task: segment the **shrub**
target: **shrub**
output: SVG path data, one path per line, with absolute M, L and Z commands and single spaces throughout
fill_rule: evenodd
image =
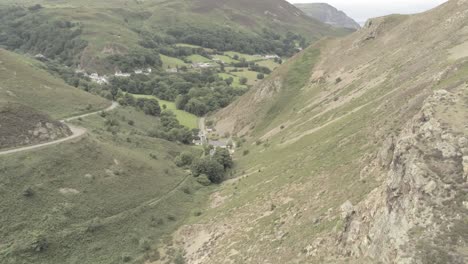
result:
M 248 79 L 244 77 L 242 77 L 242 79 L 241 77 L 239 81 L 241 85 L 246 85 L 248 81 Z
M 32 11 L 36 11 L 41 9 L 43 8 L 40 4 L 36 4 L 36 5 L 28 7 L 28 10 Z
M 32 188 L 31 187 L 27 187 L 22 191 L 22 195 L 26 197 L 30 197 L 34 196 L 34 192 Z
M 182 167 L 189 166 L 191 165 L 193 161 L 193 157 L 192 153 L 188 152 L 182 152 L 180 155 L 175 158 L 175 163 L 178 167 Z
M 257 79 L 261 80 L 265 78 L 265 75 L 263 73 L 259 73 L 258 75 L 257 73 Z
M 180 252 L 179 251 L 176 255 L 175 259 L 174 260 L 174 264 L 185 264 L 186 262 L 184 258 L 182 253 Z
M 99 217 L 95 217 L 89 224 L 86 230 L 91 233 L 95 232 L 103 226 L 101 219 Z
M 186 194 L 191 194 L 191 191 L 189 187 L 185 187 L 181 190 Z
M 150 243 L 151 241 L 145 238 L 139 240 L 139 246 L 142 251 L 149 251 L 151 248 L 151 243 Z
M 249 154 L 251 152 L 248 150 L 244 150 L 243 152 L 243 156 L 245 156 Z
M 123 253 L 121 257 L 123 262 L 126 263 L 131 261 L 131 256 L 127 253 Z
M 31 249 L 36 252 L 41 252 L 45 251 L 48 247 L 49 245 L 47 240 L 44 235 L 40 234 L 34 234 L 31 243 Z
M 194 216 L 198 216 L 197 217 L 202 215 L 202 212 L 200 211 L 196 211 L 194 214 Z
M 207 175 L 203 174 L 199 176 L 198 176 L 196 180 L 199 183 L 204 186 L 207 186 L 211 185 L 212 182 L 209 179 Z

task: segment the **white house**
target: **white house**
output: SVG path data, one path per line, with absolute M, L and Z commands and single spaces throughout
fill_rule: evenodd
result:
M 132 75 L 129 73 L 122 73 L 121 71 L 117 71 L 114 75 L 114 76 L 119 77 L 129 77 Z
M 98 73 L 92 73 L 89 77 L 91 80 L 92 81 L 99 84 L 106 84 L 108 83 L 108 79 L 107 76 L 99 76 Z
M 273 59 L 278 58 L 279 60 L 280 56 L 276 55 L 265 55 L 264 58 L 267 59 Z

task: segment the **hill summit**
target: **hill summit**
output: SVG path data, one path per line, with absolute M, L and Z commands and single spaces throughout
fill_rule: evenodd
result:
M 335 27 L 339 27 L 352 29 L 356 30 L 362 28 L 358 23 L 343 12 L 332 6 L 326 3 L 307 3 L 305 4 L 295 4 L 295 6 L 301 10 L 306 14 L 311 17 L 316 19 L 324 23 L 329 24 Z

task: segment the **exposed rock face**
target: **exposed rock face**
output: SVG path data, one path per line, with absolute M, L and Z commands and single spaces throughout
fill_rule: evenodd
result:
M 393 152 L 385 185 L 373 191 L 367 199 L 351 210 L 349 204 L 343 205 L 346 210 L 344 230 L 339 239 L 346 256 L 360 257 L 365 256 L 386 263 L 466 263 L 466 257 L 457 249 L 467 246 L 468 236 L 466 220 L 467 210 L 464 206 L 467 192 L 468 129 L 466 125 L 468 121 L 466 103 L 468 92 L 464 86 L 463 91 L 456 94 L 440 90 L 427 100 L 420 114 L 407 124 L 394 144 L 385 144 L 383 153 Z M 432 262 L 431 258 L 445 262 Z
M 327 24 L 329 24 L 335 27 L 347 28 L 357 30 L 361 28 L 359 24 L 351 18 L 349 17 L 343 12 L 328 4 L 324 3 L 309 3 L 305 4 L 295 4 L 296 6 L 309 16 Z
M 10 148 L 19 146 L 23 146 L 47 142 L 68 136 L 72 134 L 68 127 L 60 122 L 51 120 L 50 118 L 42 114 L 38 113 L 34 110 L 24 106 L 10 104 L 3 108 L 0 108 L 0 149 L 5 148 Z
M 234 134 L 243 135 L 238 128 L 250 127 L 249 136 L 253 138 L 244 145 L 251 151 L 247 157 L 237 156 L 240 170 L 254 171 L 236 185 L 226 184 L 221 190 L 226 200 L 198 224 L 183 228 L 177 246 L 185 250 L 187 263 L 344 263 L 348 264 L 379 263 L 468 263 L 468 188 L 467 184 L 468 104 L 467 78 L 468 58 L 464 51 L 454 56 L 451 48 L 463 45 L 468 39 L 468 1 L 450 1 L 442 6 L 429 12 L 410 16 L 397 15 L 370 20 L 366 27 L 346 38 L 326 41 L 322 46 L 316 45 L 302 52 L 303 59 L 313 48 L 320 47 L 320 58 L 308 72 L 304 86 L 296 90 L 288 81 L 272 81 L 307 67 L 297 57 L 290 60 L 272 74 L 272 78 L 256 86 L 231 106 L 221 111 L 217 121 Z M 273 111 L 277 101 L 284 103 L 289 111 Z M 267 142 L 263 148 L 254 143 L 257 139 Z

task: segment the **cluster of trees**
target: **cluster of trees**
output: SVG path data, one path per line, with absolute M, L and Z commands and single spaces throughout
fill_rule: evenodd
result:
M 274 53 L 283 56 L 289 56 L 295 53 L 297 49 L 297 43 L 305 47 L 307 43 L 304 37 L 289 32 L 286 36 L 282 36 L 270 30 L 264 29 L 261 34 L 255 34 L 239 31 L 229 27 L 202 28 L 189 26 L 179 26 L 169 29 L 166 33 L 174 38 L 177 42 L 181 42 L 218 50 L 219 51 L 236 51 L 249 54 L 257 54 Z
M 197 177 L 201 179 L 207 178 L 211 183 L 221 183 L 223 180 L 227 171 L 233 167 L 233 161 L 228 149 L 217 148 L 213 156 L 207 155 L 204 157 L 198 159 L 194 158 L 193 154 L 189 152 L 184 152 L 179 155 L 175 160 L 176 166 L 182 167 L 191 168 L 193 176 Z
M 136 69 L 157 68 L 162 67 L 162 61 L 160 57 L 159 53 L 153 50 L 145 49 L 139 49 L 137 50 L 133 50 L 126 54 L 118 54 L 110 56 L 107 59 L 109 63 L 124 72 L 131 72 Z
M 110 84 L 112 90 L 119 90 L 127 93 L 136 94 L 153 95 L 164 100 L 175 101 L 177 108 L 201 116 L 209 112 L 225 107 L 236 98 L 246 91 L 231 86 L 232 81 L 222 79 L 213 71 L 207 70 L 200 72 L 191 72 L 175 74 L 161 73 L 157 76 L 153 77 L 138 75 L 127 78 L 115 78 L 111 79 Z
M 11 50 L 18 50 L 25 52 L 44 55 L 48 59 L 58 60 L 59 62 L 68 66 L 76 65 L 78 62 L 78 57 L 87 45 L 87 42 L 81 38 L 82 28 L 79 23 L 51 18 L 43 13 L 40 6 L 33 6 L 29 8 L 18 7 L 0 8 L 0 45 Z
M 161 126 L 150 132 L 149 136 L 154 137 L 165 139 L 169 141 L 180 142 L 187 145 L 192 144 L 194 137 L 198 134 L 198 130 L 191 130 L 184 126 L 180 124 L 175 115 L 172 111 L 163 111 L 160 116 L 160 120 Z

